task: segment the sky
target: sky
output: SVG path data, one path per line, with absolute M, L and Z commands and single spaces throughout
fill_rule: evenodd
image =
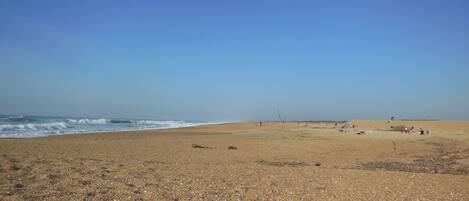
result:
M 277 108 L 286 120 L 309 120 L 386 119 L 392 116 L 399 118 L 439 119 L 469 119 L 469 1 L 402 0 L 358 1 L 343 0 L 327 1 L 259 1 L 249 0 L 227 1 L 214 0 L 184 1 L 60 1 L 0 0 L 0 114 L 17 114 L 90 117 L 116 117 L 211 121 L 254 120 L 275 120 Z

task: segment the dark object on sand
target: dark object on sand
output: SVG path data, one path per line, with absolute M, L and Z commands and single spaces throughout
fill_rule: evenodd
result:
M 317 167 L 321 166 L 321 163 L 320 162 L 316 162 L 315 161 L 314 166 L 318 166 Z
M 236 150 L 239 149 L 235 146 L 228 146 L 228 150 Z
M 270 161 L 261 160 L 257 161 L 258 164 L 265 165 L 280 167 L 302 167 L 309 166 L 310 164 L 300 161 Z
M 204 145 L 196 144 L 192 144 L 192 147 L 195 148 L 210 149 L 210 147 Z
M 425 133 L 424 130 L 420 128 L 419 130 L 419 134 L 422 135 L 426 134 Z
M 364 135 L 365 133 L 365 131 L 361 131 L 355 134 L 359 135 Z

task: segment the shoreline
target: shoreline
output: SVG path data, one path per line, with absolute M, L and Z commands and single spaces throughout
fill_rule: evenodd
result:
M 145 132 L 170 130 L 188 128 L 195 128 L 199 127 L 215 125 L 238 124 L 257 124 L 261 121 L 236 121 L 232 122 L 225 122 L 203 123 L 198 124 L 200 125 L 195 125 L 175 127 L 167 127 L 153 128 L 134 130 L 105 131 L 100 131 L 80 132 L 53 134 L 37 136 L 4 137 L 0 137 L 0 140 L 15 139 L 33 139 L 40 138 L 57 137 L 79 135 L 111 134 L 133 134 Z M 389 120 L 375 120 L 358 119 L 354 120 L 309 120 L 305 121 L 301 120 L 297 121 L 262 121 L 263 123 L 278 124 L 326 124 L 341 124 L 357 122 L 376 122 L 385 123 L 390 125 L 411 124 L 415 122 L 426 123 L 442 122 L 445 123 L 454 123 L 458 124 L 463 123 L 468 123 L 469 120 L 446 120 L 442 119 L 432 120 L 410 120 L 404 119 L 394 120 L 390 122 L 386 122 Z
M 112 133 L 122 133 L 137 132 L 154 131 L 171 129 L 186 128 L 190 128 L 202 126 L 215 125 L 221 125 L 231 123 L 237 123 L 235 122 L 219 122 L 221 123 L 215 122 L 217 123 L 201 123 L 198 125 L 183 126 L 175 127 L 168 127 L 152 128 L 133 130 L 129 130 L 109 131 L 105 131 L 75 132 L 67 133 L 53 134 L 49 134 L 37 136 L 29 136 L 9 137 L 4 137 L 0 136 L 0 140 L 5 139 L 31 139 L 40 138 L 55 137 L 73 135 L 91 135 L 95 134 Z

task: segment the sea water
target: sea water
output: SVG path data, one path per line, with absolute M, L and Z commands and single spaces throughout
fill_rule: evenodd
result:
M 214 124 L 216 123 L 204 122 L 178 121 L 164 120 L 139 119 L 107 118 L 89 118 L 67 117 L 30 116 L 24 115 L 14 116 L 16 115 L 0 115 L 0 138 L 11 138 L 34 137 L 54 135 L 80 133 L 108 132 L 117 131 L 128 131 L 171 128 L 188 127 L 200 125 Z

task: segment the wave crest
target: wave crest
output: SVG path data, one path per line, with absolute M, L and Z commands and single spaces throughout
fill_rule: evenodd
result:
M 99 119 L 90 119 L 84 118 L 86 119 L 67 119 L 68 122 L 74 124 L 105 124 L 109 122 L 109 120 L 103 118 Z
M 0 125 L 0 131 L 29 131 L 48 130 L 61 130 L 66 129 L 70 127 L 71 126 L 64 122 L 53 122 L 51 123 L 46 123 L 34 124 L 30 123 L 26 124 L 10 124 Z

